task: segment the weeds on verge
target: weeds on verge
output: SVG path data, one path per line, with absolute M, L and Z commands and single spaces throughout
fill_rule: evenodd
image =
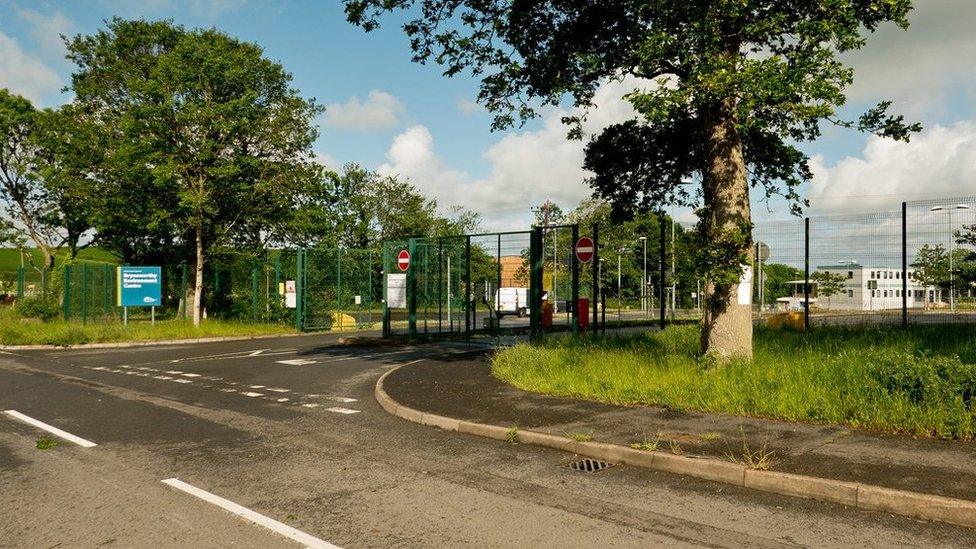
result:
M 672 454 L 677 455 L 683 455 L 683 450 L 677 441 L 671 438 L 668 442 L 669 448 Z
M 511 444 L 518 444 L 519 440 L 518 429 L 517 425 L 513 425 L 507 432 L 506 437 L 506 441 Z
M 701 440 L 707 442 L 718 440 L 721 436 L 718 432 L 709 431 L 708 432 L 704 432 L 700 434 Z
M 588 442 L 593 440 L 593 431 L 583 433 L 585 432 L 572 432 L 566 433 L 567 437 L 577 442 Z
M 752 450 L 749 445 L 743 429 L 740 425 L 740 430 L 742 446 L 740 452 L 741 455 L 737 455 L 730 449 L 724 454 L 732 462 L 754 470 L 769 470 L 772 466 L 774 462 L 775 452 L 767 449 L 767 439 L 763 437 L 761 445 L 758 449 Z
M 644 437 L 641 441 L 637 442 L 631 443 L 630 447 L 636 450 L 649 451 L 647 452 L 657 451 L 659 447 L 660 443 L 660 439 L 656 439 L 650 440 Z

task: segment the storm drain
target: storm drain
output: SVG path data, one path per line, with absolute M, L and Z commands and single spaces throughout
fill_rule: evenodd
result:
M 596 472 L 613 466 L 610 463 L 603 461 L 587 458 L 569 464 L 569 468 L 577 471 L 586 472 Z

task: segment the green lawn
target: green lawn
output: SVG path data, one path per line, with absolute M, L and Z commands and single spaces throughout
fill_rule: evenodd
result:
M 78 255 L 78 260 L 94 262 L 118 264 L 119 260 L 109 252 L 99 248 L 85 248 L 80 251 Z M 21 250 L 13 248 L 0 248 L 0 271 L 16 271 L 21 265 Z M 39 265 L 43 264 L 43 256 L 39 249 L 32 249 L 28 251 L 34 258 L 34 265 Z M 63 250 L 58 253 L 58 261 L 67 256 L 68 250 Z M 25 254 L 24 261 L 25 266 L 30 266 L 29 258 Z
M 759 328 L 755 334 L 755 359 L 716 366 L 698 357 L 698 326 L 675 326 L 664 332 L 635 337 L 591 340 L 556 339 L 536 345 L 522 344 L 497 352 L 492 363 L 494 376 L 529 391 L 624 404 L 643 404 L 808 422 L 843 424 L 855 427 L 968 440 L 976 436 L 976 346 L 973 326 L 943 326 L 856 330 L 823 328 L 806 333 Z
M 11 309 L 0 310 L 0 344 L 11 345 L 39 344 L 68 345 L 91 343 L 135 341 L 151 341 L 192 338 L 296 333 L 293 326 L 278 324 L 259 324 L 205 319 L 197 329 L 189 321 L 179 320 L 158 321 L 152 326 L 148 321 L 130 322 L 126 328 L 119 322 L 88 323 L 56 321 L 52 322 L 28 321 L 21 320 Z

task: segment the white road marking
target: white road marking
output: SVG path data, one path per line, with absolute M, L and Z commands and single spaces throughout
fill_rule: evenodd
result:
M 406 366 L 418 363 L 423 361 L 427 359 L 422 358 L 420 359 L 415 360 L 405 363 L 404 363 L 399 366 Z
M 184 373 L 182 371 L 174 370 L 171 370 L 164 372 L 168 374 L 179 375 Z
M 263 396 L 262 393 L 261 393 L 249 391 L 248 392 L 244 392 L 240 393 L 245 396 L 252 397 L 256 397 Z
M 281 402 L 286 402 L 290 400 L 289 398 L 280 398 L 276 399 L 276 402 L 283 403 Z
M 183 384 L 189 384 L 193 383 L 192 381 L 187 379 L 178 378 L 172 380 L 173 382 Z
M 352 414 L 359 413 L 359 410 L 350 409 L 341 407 L 331 407 L 325 409 L 331 412 L 343 414 Z
M 275 361 L 276 363 L 289 365 L 294 365 L 298 366 L 303 365 L 314 364 L 318 361 L 307 359 L 292 359 L 288 360 Z
M 164 380 L 172 380 L 173 378 L 169 376 L 157 375 L 159 376 L 151 376 L 155 379 Z
M 49 432 L 59 437 L 74 443 L 83 447 L 95 447 L 97 444 L 66 432 L 62 430 L 13 410 L 6 410 L 5 413 L 19 420 Z
M 269 387 L 267 390 L 273 392 L 281 393 L 285 393 L 290 392 L 288 389 L 280 388 Z
M 220 388 L 219 390 L 222 392 L 228 393 L 232 393 L 236 392 L 236 389 L 230 388 Z
M 341 397 L 329 396 L 330 397 L 325 397 L 329 400 L 336 401 L 334 402 L 348 403 L 357 402 L 357 399 L 345 397 Z
M 188 484 L 176 478 L 171 478 L 160 481 L 166 484 L 224 509 L 236 515 L 273 531 L 308 547 L 316 549 L 338 549 L 338 547 L 325 541 L 244 507 L 211 493 Z
M 197 377 L 201 377 L 201 375 L 200 374 L 192 373 L 182 373 L 181 375 L 185 376 L 186 377 L 192 377 L 190 378 Z
M 263 385 L 252 385 L 248 387 L 252 389 L 262 389 L 266 387 Z
M 315 408 L 319 406 L 319 404 L 313 403 L 305 403 L 307 404 L 302 404 L 303 407 L 310 408 Z

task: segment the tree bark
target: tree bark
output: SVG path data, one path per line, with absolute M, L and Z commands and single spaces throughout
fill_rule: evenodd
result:
M 748 230 L 751 226 L 751 216 L 748 184 L 741 137 L 738 131 L 735 99 L 729 98 L 712 105 L 703 115 L 707 152 L 707 161 L 703 182 L 707 232 L 712 242 L 726 242 L 729 232 Z M 737 283 L 706 283 L 706 303 L 701 341 L 703 352 L 724 359 L 736 357 L 752 358 L 752 342 L 751 279 L 749 288 L 744 288 L 740 300 L 739 285 L 745 282 L 744 277 Z M 750 259 L 753 254 L 750 233 L 736 252 Z
M 195 228 L 196 244 L 196 252 L 195 279 L 193 295 L 192 315 L 193 325 L 199 327 L 201 320 L 201 307 L 203 288 L 204 264 L 203 241 L 202 227 L 199 223 Z

